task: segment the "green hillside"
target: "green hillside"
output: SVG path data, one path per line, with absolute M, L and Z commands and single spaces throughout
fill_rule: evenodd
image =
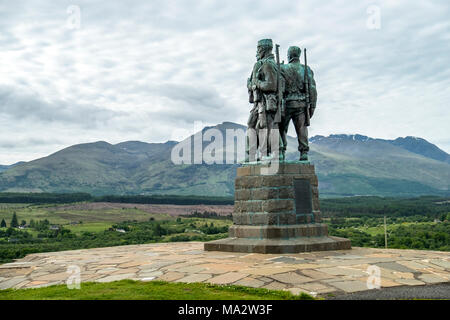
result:
M 171 152 L 177 142 L 171 141 L 164 143 L 147 143 L 136 141 L 130 141 L 112 145 L 106 142 L 97 142 L 72 146 L 41 159 L 15 165 L 0 173 L 0 192 L 87 192 L 95 195 L 118 194 L 165 194 L 227 196 L 234 195 L 234 181 L 237 164 L 226 164 L 176 165 L 171 161 Z M 449 195 L 450 163 L 427 157 L 430 149 L 439 149 L 427 142 L 431 147 L 422 142 L 424 153 L 416 146 L 412 153 L 410 145 L 398 144 L 388 140 L 374 139 L 362 136 L 333 135 L 328 137 L 317 136 L 311 139 L 310 161 L 316 166 L 316 171 L 319 177 L 319 187 L 322 196 L 372 195 L 391 196 L 411 196 L 427 194 Z M 221 132 L 225 138 L 227 130 L 246 130 L 243 126 L 228 121 L 212 128 Z M 298 158 L 296 139 L 290 137 L 288 141 L 288 159 Z M 201 135 L 197 134 L 184 140 L 201 142 Z M 226 152 L 226 140 L 222 149 L 216 152 Z M 211 142 L 203 142 L 203 150 Z

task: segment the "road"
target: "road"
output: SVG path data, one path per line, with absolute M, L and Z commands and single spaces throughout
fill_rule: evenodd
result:
M 384 288 L 380 290 L 375 289 L 366 291 L 355 292 L 355 293 L 339 295 L 328 299 L 331 300 L 394 300 L 417 299 L 446 299 L 450 300 L 450 282 L 431 285 L 407 286 Z

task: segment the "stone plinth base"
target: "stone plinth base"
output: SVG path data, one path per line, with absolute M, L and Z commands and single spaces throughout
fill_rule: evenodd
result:
M 302 237 L 313 237 L 328 236 L 328 228 L 326 224 L 320 223 L 315 223 L 313 224 L 302 224 L 278 226 L 276 225 L 254 226 L 242 225 L 232 225 L 229 230 L 229 237 L 260 239 L 281 239 L 285 240 Z
M 322 223 L 320 211 L 318 191 L 318 182 L 314 166 L 308 163 L 290 162 L 282 162 L 273 164 L 263 163 L 247 164 L 242 167 L 237 168 L 237 176 L 235 182 L 235 199 L 233 217 L 233 224 L 229 230 L 229 238 L 205 243 L 204 247 L 205 251 L 218 251 L 260 253 L 294 253 L 316 251 L 351 249 L 351 240 L 329 236 L 327 226 Z
M 350 240 L 332 236 L 320 236 L 318 237 L 308 237 L 294 238 L 286 240 L 282 239 L 262 239 L 240 238 L 229 238 L 212 241 L 204 244 L 204 249 L 207 251 L 218 251 L 235 252 L 275 254 L 294 253 L 317 251 L 340 250 L 344 250 L 351 249 L 351 245 Z

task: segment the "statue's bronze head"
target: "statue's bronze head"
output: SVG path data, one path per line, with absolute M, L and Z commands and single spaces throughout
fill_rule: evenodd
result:
M 291 62 L 295 60 L 299 60 L 301 53 L 301 49 L 299 47 L 295 46 L 291 46 L 290 48 L 289 46 L 287 57 L 288 55 L 288 61 Z
M 256 55 L 258 59 L 262 59 L 264 57 L 268 54 L 272 52 L 273 46 L 273 44 L 272 39 L 261 39 L 263 40 L 259 40 L 257 46 L 257 55 Z

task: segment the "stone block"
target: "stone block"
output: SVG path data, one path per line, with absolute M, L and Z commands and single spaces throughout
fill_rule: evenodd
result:
M 299 224 L 305 224 L 306 222 L 306 216 L 303 214 L 300 214 L 296 215 L 296 223 Z
M 262 182 L 264 177 L 262 176 L 245 176 L 247 177 L 243 177 L 245 181 L 244 182 L 243 187 L 246 188 L 257 188 L 263 186 Z
M 288 174 L 315 174 L 314 165 L 308 164 L 283 163 L 282 163 L 277 163 L 278 171 L 273 173 L 273 175 Z M 241 167 L 237 168 L 237 176 L 256 175 L 263 175 L 270 168 L 270 164 L 259 164 L 257 165 L 248 165 Z
M 309 214 L 307 215 L 306 216 L 306 223 L 308 223 L 308 224 L 313 222 L 312 219 L 313 221 L 312 213 L 311 215 Z
M 285 174 L 300 174 L 301 172 L 301 167 L 296 165 L 288 164 L 280 166 L 280 173 Z
M 276 176 L 261 176 L 262 180 L 261 181 L 261 186 L 266 187 L 277 187 L 288 186 L 292 186 L 292 176 L 282 175 L 278 175 Z
M 313 211 L 314 218 L 314 222 L 317 223 L 321 223 L 322 221 L 321 215 L 320 211 Z
M 250 200 L 251 198 L 251 190 L 249 189 L 238 189 L 236 190 L 235 191 L 235 200 L 239 201 L 240 200 Z
M 349 240 L 341 238 L 328 236 L 330 237 L 301 238 L 284 240 L 280 239 L 263 239 L 263 240 L 243 238 L 230 238 L 217 240 L 205 243 L 204 246 L 205 250 L 210 251 L 242 252 L 249 253 L 273 253 L 278 254 L 332 250 L 344 250 L 351 249 L 351 244 Z
M 292 224 L 290 225 L 296 224 L 296 217 L 295 213 L 281 213 L 277 216 L 279 216 L 279 224 L 281 225 L 285 225 Z
M 246 176 L 247 176 L 251 174 L 251 169 L 253 169 L 249 166 L 246 166 L 242 167 L 238 167 L 237 170 L 237 177 Z
M 234 203 L 234 207 L 233 214 L 237 213 L 241 213 L 242 211 L 242 203 L 244 203 L 244 201 L 235 201 Z
M 278 189 L 279 195 L 277 196 L 281 199 L 293 199 L 294 197 L 294 193 L 293 188 L 289 187 L 283 187 Z
M 320 207 L 318 198 L 317 198 L 313 196 L 312 199 L 312 205 L 313 211 L 321 212 L 320 211 Z
M 259 212 L 263 211 L 262 209 L 263 201 L 253 200 L 249 200 L 251 201 L 243 201 L 241 206 L 242 210 L 242 212 Z
M 278 189 L 272 188 L 274 189 L 266 188 L 259 188 L 251 190 L 251 196 L 253 200 L 265 200 L 274 199 L 278 198 Z
M 278 214 L 275 213 L 260 212 L 252 214 L 251 219 L 251 225 L 274 225 L 278 224 Z
M 253 227 L 243 226 L 245 227 L 239 226 L 231 226 L 229 231 L 230 237 L 245 238 L 262 238 L 261 231 L 261 227 Z
M 259 187 L 261 187 L 263 176 L 240 176 L 242 177 L 237 177 L 235 180 L 235 189 L 249 189 Z
M 312 185 L 311 183 L 311 191 L 312 195 L 318 197 L 319 194 L 318 187 L 317 185 Z
M 271 199 L 273 200 L 268 200 L 262 201 L 261 211 L 268 212 L 280 212 L 293 211 L 294 209 L 294 204 L 293 200 L 292 200 Z
M 233 216 L 233 223 L 239 225 L 249 225 L 251 222 L 249 213 L 234 213 Z
M 234 226 L 235 225 L 239 225 L 243 224 L 242 221 L 242 213 L 240 213 L 234 212 L 232 216 Z
M 322 237 L 328 235 L 328 230 L 326 224 L 305 224 L 301 225 L 234 225 L 230 227 L 230 237 L 246 238 L 269 239 L 286 239 L 306 237 Z

